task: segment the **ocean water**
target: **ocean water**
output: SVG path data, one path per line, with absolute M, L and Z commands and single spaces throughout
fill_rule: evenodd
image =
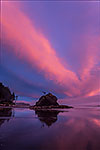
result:
M 71 100 L 70 101 L 69 103 L 73 105 L 75 107 L 73 109 L 59 110 L 47 110 L 37 111 L 31 110 L 27 108 L 0 108 L 0 150 L 100 150 L 100 108 L 98 104 L 99 103 L 98 98 L 91 98 L 95 100 L 91 100 L 89 99 L 87 103 L 84 100 L 79 103 L 80 100 L 76 102 Z

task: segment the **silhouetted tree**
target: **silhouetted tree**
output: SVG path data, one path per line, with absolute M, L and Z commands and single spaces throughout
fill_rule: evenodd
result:
M 14 101 L 15 99 L 15 93 L 13 91 L 12 98 Z

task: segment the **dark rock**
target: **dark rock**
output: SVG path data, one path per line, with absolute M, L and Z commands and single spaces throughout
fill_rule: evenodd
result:
M 55 96 L 50 93 L 49 93 L 45 95 L 40 97 L 39 101 L 37 103 L 36 101 L 36 106 L 49 106 L 53 105 L 54 106 L 58 106 L 59 104 L 57 102 L 57 97 Z
M 12 103 L 15 97 L 13 92 L 13 94 L 12 95 L 8 87 L 5 87 L 1 82 L 0 84 L 0 103 Z

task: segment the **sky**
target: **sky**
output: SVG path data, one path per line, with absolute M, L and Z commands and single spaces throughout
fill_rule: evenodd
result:
M 1 37 L 0 70 L 0 81 L 2 82 L 18 95 L 24 97 L 35 99 L 39 97 L 42 93 L 42 91 L 51 92 L 59 98 L 72 97 L 83 97 L 92 96 L 100 94 L 100 2 L 96 1 L 84 1 L 70 1 L 72 2 L 64 1 L 36 1 L 14 1 L 16 2 L 8 1 L 2 1 L 1 10 Z

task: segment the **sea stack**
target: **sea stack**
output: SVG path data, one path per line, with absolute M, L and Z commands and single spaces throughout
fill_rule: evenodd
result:
M 60 109 L 73 108 L 72 106 L 63 105 L 59 105 L 57 101 L 58 100 L 57 97 L 50 93 L 47 94 L 42 96 L 41 96 L 34 106 L 30 106 L 30 109 L 36 109 L 34 110 L 41 109 L 53 109 L 51 108 L 56 109 Z
M 57 102 L 57 97 L 50 93 L 49 93 L 45 95 L 40 97 L 38 101 L 37 103 L 36 101 L 36 106 L 51 106 L 51 105 L 55 106 L 59 105 Z

